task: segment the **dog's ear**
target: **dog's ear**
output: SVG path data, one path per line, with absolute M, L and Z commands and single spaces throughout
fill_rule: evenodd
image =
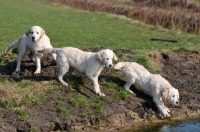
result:
M 98 52 L 98 59 L 101 61 L 99 62 L 103 62 L 104 56 L 104 52 L 102 50 Z
M 169 90 L 168 89 L 164 91 L 163 94 L 164 98 L 167 99 L 169 98 Z
M 28 37 L 30 33 L 30 29 L 24 34 Z
M 113 54 L 113 58 L 116 62 L 117 60 L 117 58 L 114 52 Z
M 41 28 L 41 32 L 40 39 L 44 36 L 45 32 L 44 29 Z

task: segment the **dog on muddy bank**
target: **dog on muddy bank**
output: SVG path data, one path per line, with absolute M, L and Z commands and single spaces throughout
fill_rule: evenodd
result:
M 50 40 L 48 36 L 46 35 L 44 29 L 39 26 L 32 26 L 24 35 L 17 40 L 11 43 L 7 48 L 4 53 L 4 54 L 8 54 L 7 53 L 11 48 L 15 46 L 19 46 L 19 50 L 17 64 L 15 71 L 16 72 L 20 72 L 21 70 L 20 68 L 21 62 L 24 56 L 27 52 L 30 52 L 29 56 L 35 63 L 36 61 L 36 71 L 33 73 L 38 74 L 41 72 L 41 64 L 40 59 L 42 55 L 38 56 L 37 54 L 37 50 L 41 50 L 47 48 L 52 48 L 52 45 L 50 44 Z M 54 58 L 55 59 L 56 59 L 56 55 L 54 54 L 52 54 Z
M 38 50 L 39 53 L 55 53 L 57 56 L 56 60 L 57 64 L 59 67 L 58 79 L 64 86 L 68 86 L 68 82 L 67 84 L 63 79 L 63 75 L 64 76 L 66 72 L 68 72 L 70 67 L 82 73 L 85 73 L 88 78 L 90 79 L 94 86 L 94 92 L 98 94 L 100 96 L 105 96 L 105 94 L 101 92 L 99 86 L 98 82 L 98 78 L 101 72 L 101 71 L 104 67 L 109 68 L 111 68 L 113 65 L 112 61 L 115 60 L 117 60 L 117 58 L 113 51 L 108 49 L 100 50 L 100 51 L 95 53 L 89 52 L 85 52 L 77 48 L 69 47 L 66 47 L 62 48 L 50 48 L 43 50 Z
M 157 74 L 152 74 L 146 69 L 141 65 L 135 62 L 118 62 L 114 67 L 114 69 L 122 69 L 122 72 L 127 81 L 125 85 L 124 86 L 125 89 L 134 94 L 135 93 L 130 90 L 130 86 L 132 85 L 139 90 L 143 91 L 143 92 L 152 97 L 153 97 L 153 100 L 155 103 L 160 112 L 165 116 L 163 117 L 170 117 L 170 110 L 167 108 L 165 106 L 162 100 L 162 96 L 164 96 L 169 103 L 173 105 L 178 105 L 179 103 L 179 91 L 170 85 L 170 83 L 165 79 L 159 75 Z

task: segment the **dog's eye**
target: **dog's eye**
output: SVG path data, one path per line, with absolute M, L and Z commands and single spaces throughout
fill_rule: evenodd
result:
M 30 33 L 33 34 L 33 32 Z
M 174 97 L 175 97 L 175 95 L 171 96 Z
M 106 60 L 109 60 L 109 58 L 106 58 Z
M 36 33 L 39 34 L 39 32 Z

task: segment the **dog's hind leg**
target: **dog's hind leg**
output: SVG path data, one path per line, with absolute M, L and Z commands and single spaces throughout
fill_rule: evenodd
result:
M 135 95 L 137 95 L 132 91 L 130 90 L 130 86 L 134 83 L 131 83 L 127 81 L 127 82 L 124 86 L 125 89 L 131 93 Z
M 127 71 L 125 70 L 127 69 L 123 69 L 122 72 L 127 81 L 125 85 L 124 86 L 125 89 L 131 93 L 135 95 L 137 95 L 132 91 L 130 90 L 130 86 L 134 84 L 137 77 L 137 74 L 133 72 Z
M 26 54 L 26 51 L 27 51 L 27 47 L 22 47 L 22 46 L 25 46 L 25 44 L 22 44 L 20 45 L 20 49 L 18 54 L 17 66 L 16 66 L 15 72 L 20 72 L 21 71 L 20 66 L 21 66 L 21 62 L 25 54 Z M 21 45 L 23 45 L 21 46 Z
M 68 86 L 68 82 L 67 84 L 63 79 L 63 75 L 64 77 L 65 73 L 69 71 L 69 67 L 70 67 L 66 57 L 65 58 L 64 54 L 59 54 L 61 55 L 58 55 L 56 59 L 57 63 L 57 64 L 59 67 L 59 72 L 57 77 L 58 79 L 62 84 L 62 85 L 67 86 Z
M 61 85 L 68 86 L 68 82 L 67 84 L 63 79 L 64 74 L 65 76 L 66 71 L 68 71 L 68 68 L 66 67 L 60 67 L 59 70 L 58 76 L 57 76 L 59 81 L 63 84 Z

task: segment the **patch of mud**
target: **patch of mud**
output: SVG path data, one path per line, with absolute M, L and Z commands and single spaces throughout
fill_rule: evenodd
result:
M 174 87 L 179 89 L 180 94 L 181 108 L 190 108 L 190 110 L 194 111 L 198 111 L 200 108 L 200 74 L 199 76 L 200 70 L 200 58 L 199 54 L 177 54 L 179 55 L 172 56 L 162 61 L 164 65 L 164 66 L 160 74 L 168 80 Z
M 16 113 L 6 108 L 2 105 L 0 105 L 0 111 L 4 114 L 0 119 L 0 131 L 18 131 L 22 132 L 29 131 L 35 127 L 41 131 L 50 131 L 65 130 L 70 131 L 74 130 L 81 131 L 95 131 L 94 125 L 104 132 L 104 130 L 115 131 L 122 130 L 129 126 L 140 126 L 148 122 L 153 122 L 153 120 L 163 120 L 151 98 L 131 87 L 131 89 L 138 95 L 129 100 L 125 100 L 115 101 L 111 103 L 104 101 L 103 106 L 105 107 L 106 115 L 93 115 L 85 118 L 80 116 L 81 108 L 73 107 L 66 99 L 62 105 L 69 110 L 70 118 L 67 119 L 59 113 L 55 102 L 59 102 L 59 97 L 51 97 L 49 103 L 42 104 L 38 106 L 30 107 L 29 114 L 30 119 L 27 121 L 21 121 Z M 170 82 L 173 86 L 179 90 L 180 94 L 180 107 L 174 107 L 167 104 L 174 116 L 188 116 L 193 113 L 199 113 L 200 105 L 200 58 L 199 54 L 185 54 L 181 53 L 176 55 L 172 55 L 162 54 L 161 56 L 160 62 L 163 66 L 160 74 Z M 39 81 L 49 81 L 56 78 L 58 70 L 56 63 L 51 55 L 45 55 L 42 59 L 42 73 L 39 75 L 34 75 L 35 68 L 35 63 L 26 56 L 23 60 L 20 73 L 14 73 L 16 65 L 16 61 L 10 62 L 5 65 L 0 65 L 0 76 L 14 82 L 18 82 L 24 79 L 29 79 Z M 73 91 L 63 91 L 62 95 L 69 99 L 76 95 L 79 93 L 90 99 L 97 99 L 99 98 L 93 91 L 91 83 L 83 84 L 80 80 L 79 80 L 77 85 L 83 85 L 84 90 L 80 91 L 77 90 Z M 126 83 L 120 75 L 120 72 L 116 72 L 116 76 L 111 75 L 105 70 L 103 70 L 99 78 L 100 83 L 111 80 L 118 85 L 122 86 Z M 119 54 L 123 55 L 126 54 L 130 57 L 134 57 L 135 54 L 131 51 L 122 49 L 118 49 Z M 116 95 L 118 91 L 114 91 L 105 92 L 108 98 Z M 93 48 L 89 51 L 95 52 L 103 48 Z M 106 91 L 105 87 L 101 85 L 101 91 Z M 52 120 L 58 118 L 60 122 L 56 122 Z M 83 75 L 75 74 L 81 76 Z
M 32 79 L 38 81 L 48 81 L 52 79 L 52 78 L 56 79 L 55 78 L 57 74 L 58 68 L 56 65 L 56 62 L 54 61 L 52 56 L 50 55 L 52 54 L 46 54 L 41 60 L 42 71 L 40 75 L 35 75 L 34 73 L 36 69 L 36 65 L 34 61 L 33 61 L 26 55 L 23 60 L 21 66 L 21 72 L 17 73 L 14 72 L 16 67 L 16 63 L 18 63 L 15 61 L 7 63 L 5 66 L 0 66 L 1 74 L 0 72 L 0 77 L 5 77 L 10 81 L 16 81 L 14 82 L 20 81 L 24 79 Z

